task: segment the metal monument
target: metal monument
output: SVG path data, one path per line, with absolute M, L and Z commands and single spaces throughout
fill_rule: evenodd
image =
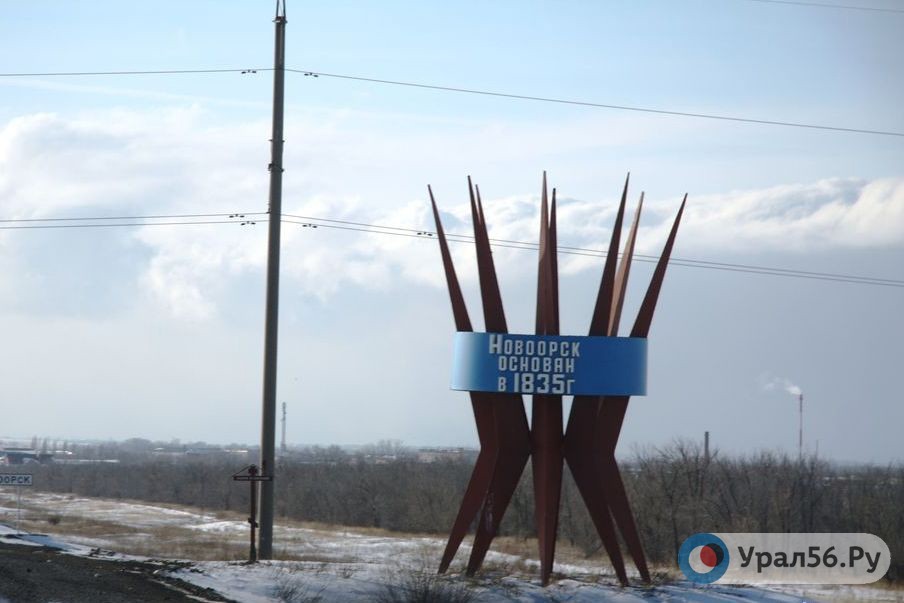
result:
M 469 391 L 481 448 L 438 569 L 445 573 L 472 523 L 477 525 L 466 571 L 471 576 L 480 568 L 503 519 L 528 459 L 532 459 L 536 526 L 543 585 L 549 583 L 554 561 L 563 470 L 567 463 L 620 583 L 628 584 L 624 558 L 618 543 L 617 529 L 644 583 L 651 580 L 639 535 L 614 454 L 630 396 L 646 394 L 646 341 L 686 200 L 682 202 L 628 338 L 617 337 L 643 200 L 642 193 L 619 262 L 618 257 L 629 179 L 625 181 L 587 338 L 559 335 L 559 306 L 555 188 L 549 204 L 545 172 L 542 185 L 535 335 L 509 335 L 479 189 L 468 179 L 485 333 L 475 333 L 463 297 L 432 190 L 428 187 L 456 330 L 452 388 Z M 563 431 L 563 397 L 574 395 L 570 415 Z M 532 394 L 531 420 L 528 424 L 523 395 Z

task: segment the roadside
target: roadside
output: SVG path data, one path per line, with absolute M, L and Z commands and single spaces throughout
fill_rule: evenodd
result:
M 606 601 L 645 603 L 672 601 L 759 603 L 798 603 L 802 600 L 847 603 L 904 601 L 904 590 L 874 586 L 849 586 L 762 588 L 730 586 L 701 587 L 688 583 L 659 567 L 653 586 L 620 587 L 600 558 L 586 558 L 563 544 L 552 585 L 543 589 L 537 580 L 536 541 L 507 537 L 498 538 L 480 574 L 473 579 L 462 575 L 468 551 L 466 543 L 447 576 L 437 576 L 436 567 L 446 541 L 437 535 L 396 533 L 378 529 L 331 526 L 282 520 L 278 524 L 277 560 L 247 565 L 248 522 L 238 513 L 213 512 L 178 505 L 83 497 L 37 491 L 22 501 L 22 538 L 16 567 L 6 563 L 8 546 L 0 552 L 0 567 L 10 567 L 17 580 L 0 571 L 0 603 L 110 601 L 237 601 L 253 603 L 399 600 L 397 590 L 421 597 L 412 600 L 455 600 L 491 603 L 566 600 L 576 603 Z M 0 492 L 0 516 L 15 517 L 14 502 Z M 38 591 L 43 585 L 42 571 L 52 572 L 56 563 L 61 570 L 45 579 L 58 590 Z M 0 525 L 0 541 L 10 542 L 11 528 Z M 88 586 L 108 591 L 85 590 Z
M 166 575 L 172 568 L 159 564 L 118 559 L 114 560 L 98 557 L 69 555 L 50 547 L 8 543 L 5 538 L 0 543 L 0 602 L 19 603 L 44 603 L 51 601 L 62 603 L 106 603 L 165 602 L 178 603 L 194 601 L 220 602 L 229 601 L 210 589 L 202 588 Z

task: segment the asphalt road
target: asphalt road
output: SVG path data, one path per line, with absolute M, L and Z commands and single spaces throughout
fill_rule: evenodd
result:
M 51 548 L 10 544 L 0 541 L 0 603 L 107 603 L 170 602 L 176 603 L 205 601 L 216 602 L 228 601 L 215 593 L 166 576 L 166 565 L 68 555 Z

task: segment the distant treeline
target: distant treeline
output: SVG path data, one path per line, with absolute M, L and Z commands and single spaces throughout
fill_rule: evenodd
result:
M 769 452 L 733 458 L 714 453 L 708 459 L 697 444 L 679 442 L 667 447 L 642 451 L 621 462 L 621 470 L 648 557 L 653 563 L 674 564 L 679 543 L 695 532 L 868 532 L 883 538 L 890 546 L 892 565 L 887 579 L 904 581 L 904 465 L 841 467 L 811 456 L 802 460 Z M 446 533 L 452 524 L 473 465 L 471 459 L 422 462 L 400 450 L 370 456 L 379 462 L 367 462 L 336 447 L 310 449 L 295 458 L 280 460 L 276 486 L 278 516 L 301 520 L 411 532 Z M 79 495 L 187 504 L 209 510 L 247 511 L 248 485 L 229 479 L 238 468 L 235 459 L 182 457 L 171 459 L 142 455 L 124 455 L 120 463 L 32 466 L 36 488 Z M 598 538 L 575 485 L 565 469 L 559 537 L 591 555 L 601 554 Z M 531 472 L 528 466 L 502 524 L 502 534 L 526 537 L 534 535 Z

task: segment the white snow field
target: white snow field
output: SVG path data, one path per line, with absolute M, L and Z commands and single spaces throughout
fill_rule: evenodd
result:
M 545 601 L 643 603 L 698 601 L 706 603 L 792 603 L 815 601 L 832 603 L 904 601 L 904 591 L 877 587 L 803 587 L 763 588 L 728 586 L 701 587 L 662 573 L 655 586 L 620 587 L 603 559 L 586 560 L 577 555 L 562 554 L 567 563 L 556 563 L 553 583 L 545 588 L 539 585 L 537 564 L 529 543 L 499 542 L 503 552 L 491 551 L 481 574 L 473 579 L 460 575 L 470 549 L 463 544 L 447 577 L 434 575 L 445 541 L 442 537 L 398 534 L 366 529 L 328 527 L 289 522 L 276 525 L 274 551 L 280 560 L 248 564 L 241 561 L 249 541 L 248 524 L 240 514 L 206 513 L 187 507 L 84 497 L 31 491 L 22 495 L 21 526 L 26 535 L 15 539 L 16 495 L 9 489 L 0 492 L 0 539 L 5 542 L 53 546 L 73 555 L 101 555 L 112 560 L 138 557 L 147 560 L 184 559 L 192 564 L 162 564 L 174 576 L 243 603 L 406 600 L 392 598 L 390 589 L 469 594 L 473 602 L 541 602 Z

